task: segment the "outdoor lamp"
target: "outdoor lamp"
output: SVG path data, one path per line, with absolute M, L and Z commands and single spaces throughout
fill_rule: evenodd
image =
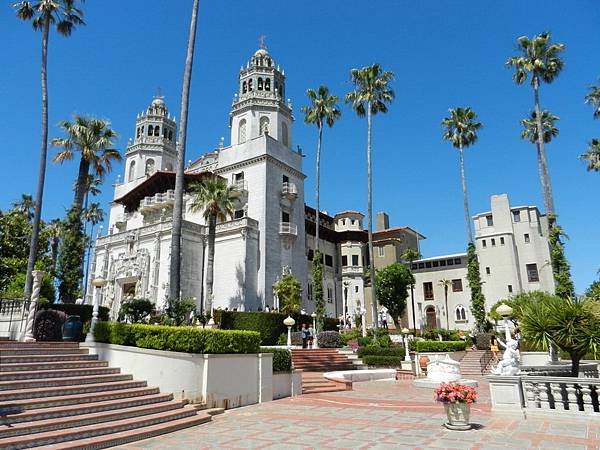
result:
M 291 339 L 291 327 L 295 325 L 295 321 L 292 317 L 288 315 L 288 317 L 283 321 L 284 325 L 288 327 L 287 347 L 289 351 L 291 349 L 292 344 Z
M 405 352 L 404 361 L 408 362 L 412 361 L 411 360 L 409 353 L 408 340 L 408 335 L 411 331 L 406 327 L 401 330 L 401 332 L 404 336 L 404 340 Z

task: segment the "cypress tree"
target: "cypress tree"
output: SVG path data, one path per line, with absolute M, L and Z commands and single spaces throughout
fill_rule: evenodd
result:
M 566 236 L 561 227 L 554 222 L 555 218 L 551 216 L 550 221 L 549 239 L 551 262 L 555 284 L 556 295 L 562 298 L 572 298 L 576 295 L 574 285 L 571 279 L 570 266 L 564 253 L 564 246 L 560 238 Z
M 81 221 L 80 216 L 76 207 L 72 207 L 68 213 L 64 225 L 64 233 L 57 263 L 57 272 L 56 276 L 59 282 L 59 297 L 62 302 L 67 303 L 73 303 L 77 297 L 81 295 L 80 286 L 83 275 L 83 256 L 86 243 L 86 237 L 83 232 L 83 227 Z
M 480 268 L 475 246 L 473 243 L 469 243 L 467 250 L 467 276 L 468 282 L 471 292 L 471 311 L 475 320 L 477 330 L 484 331 L 487 327 L 488 322 L 486 317 L 485 306 L 485 298 L 482 289 L 482 284 L 480 274 Z
M 317 249 L 314 254 L 312 271 L 313 287 L 313 291 L 315 306 L 315 312 L 317 315 L 317 329 L 321 331 L 323 330 L 325 308 L 325 304 L 323 296 L 323 278 L 321 257 L 322 253 Z

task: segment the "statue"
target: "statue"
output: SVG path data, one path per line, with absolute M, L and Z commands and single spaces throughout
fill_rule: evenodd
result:
M 444 359 L 440 360 L 436 355 L 434 360 L 427 364 L 427 379 L 436 382 L 451 382 L 461 380 L 460 363 L 451 359 L 447 353 Z
M 520 353 L 518 349 L 518 341 L 510 337 L 509 337 L 504 344 L 499 338 L 497 339 L 500 345 L 505 349 L 502 360 L 490 371 L 494 375 L 509 376 L 518 375 L 520 372 L 519 365 L 520 357 Z

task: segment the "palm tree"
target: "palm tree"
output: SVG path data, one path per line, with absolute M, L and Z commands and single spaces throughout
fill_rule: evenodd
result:
M 28 222 L 30 222 L 34 216 L 35 204 L 33 200 L 31 195 L 26 194 L 22 194 L 21 199 L 12 203 L 12 208 L 26 217 Z
M 596 85 L 589 86 L 589 91 L 585 98 L 585 102 L 591 104 L 594 108 L 594 118 L 600 119 L 600 86 Z
M 212 314 L 215 242 L 216 228 L 217 221 L 225 221 L 234 213 L 234 203 L 238 197 L 238 193 L 234 185 L 228 186 L 226 180 L 220 177 L 214 175 L 194 184 L 190 185 L 191 205 L 191 211 L 203 211 L 204 218 L 208 225 L 208 233 L 206 281 L 206 292 L 207 304 L 206 311 Z
M 89 205 L 83 212 L 83 217 L 85 224 L 90 223 L 91 227 L 88 239 L 88 245 L 86 246 L 86 250 L 85 261 L 88 261 L 85 265 L 84 283 L 83 284 L 84 292 L 87 287 L 89 267 L 89 257 L 91 248 L 93 244 L 93 236 L 94 226 L 100 223 L 104 220 L 105 213 L 103 209 L 101 208 L 100 203 L 94 202 Z M 85 235 L 85 229 L 84 232 Z
M 416 260 L 421 258 L 421 255 L 418 250 L 411 248 L 407 248 L 409 249 L 405 250 L 401 257 L 402 260 L 407 261 L 409 268 L 412 274 L 412 263 Z M 416 317 L 414 297 L 414 276 L 413 281 L 410 286 L 411 290 L 411 303 L 412 307 L 413 329 L 414 334 L 416 337 Z
M 464 157 L 464 149 L 474 144 L 478 138 L 477 131 L 482 128 L 482 124 L 476 120 L 478 115 L 469 107 L 449 109 L 450 116 L 443 119 L 442 124 L 445 130 L 442 138 L 450 142 L 453 146 L 459 150 L 460 167 L 461 183 L 463 195 L 463 204 L 466 224 L 467 236 L 467 242 L 472 244 L 473 240 L 470 213 L 469 214 L 468 195 L 465 172 Z
M 316 223 L 315 246 L 315 252 L 319 251 L 319 215 L 320 207 L 319 203 L 320 193 L 320 163 L 323 126 L 325 122 L 330 128 L 341 116 L 341 111 L 337 103 L 339 99 L 336 95 L 329 95 L 329 88 L 321 84 L 316 93 L 313 89 L 308 89 L 306 93 L 310 101 L 310 106 L 305 106 L 301 109 L 305 116 L 304 121 L 308 124 L 313 124 L 317 126 L 318 132 L 316 159 L 316 189 L 315 193 L 316 207 Z
M 448 292 L 449 288 L 452 284 L 452 281 L 447 279 L 441 279 L 438 284 L 444 289 L 445 305 L 446 316 L 447 328 L 449 330 L 449 318 L 448 299 Z
M 38 173 L 38 179 L 32 228 L 32 234 L 27 265 L 26 280 L 24 291 L 25 298 L 30 298 L 32 286 L 32 272 L 34 268 L 38 246 L 47 157 L 48 131 L 48 100 L 47 77 L 47 63 L 48 45 L 51 26 L 55 26 L 58 33 L 64 36 L 70 36 L 76 25 L 84 25 L 83 12 L 75 6 L 77 0 L 38 0 L 36 1 L 20 1 L 13 4 L 18 18 L 24 21 L 31 21 L 34 30 L 42 32 L 41 57 L 41 95 L 42 103 L 41 134 L 41 142 L 40 159 Z
M 587 161 L 588 164 L 587 169 L 589 171 L 600 171 L 600 139 L 592 139 L 588 148 L 584 154 L 580 156 L 581 159 Z
M 117 137 L 117 133 L 110 128 L 110 123 L 106 120 L 74 115 L 74 122 L 62 121 L 59 126 L 64 130 L 68 137 L 64 138 L 56 138 L 52 140 L 52 145 L 63 149 L 54 158 L 54 162 L 61 163 L 74 158 L 75 150 L 80 151 L 80 158 L 78 174 L 75 186 L 74 203 L 75 208 L 79 212 L 83 209 L 84 199 L 90 186 L 90 170 L 93 170 L 93 174 L 101 179 L 111 171 L 113 161 L 121 161 L 121 156 L 117 149 L 112 148 Z
M 543 138 L 544 136 L 540 103 L 539 92 L 541 82 L 550 83 L 557 77 L 564 65 L 560 57 L 565 48 L 564 43 L 550 43 L 551 35 L 548 31 L 531 38 L 524 36 L 517 38 L 520 55 L 511 57 L 506 61 L 506 65 L 515 69 L 513 80 L 519 85 L 523 84 L 531 73 L 531 83 L 534 93 L 534 107 L 537 132 L 539 157 L 541 164 L 541 183 L 543 187 L 543 193 L 546 212 L 551 217 L 555 215 L 555 211 L 551 183 Z
M 181 117 L 179 127 L 179 134 L 177 142 L 177 159 L 175 189 L 175 198 L 173 212 L 171 246 L 169 291 L 168 301 L 178 300 L 180 296 L 181 248 L 181 234 L 183 218 L 184 188 L 184 181 L 185 175 L 184 171 L 187 133 L 188 111 L 192 70 L 195 44 L 199 0 L 194 0 L 192 8 L 191 20 L 189 32 L 186 59 L 184 69 L 181 102 Z
M 521 138 L 527 140 L 536 145 L 538 166 L 538 169 L 540 180 L 544 179 L 543 165 L 542 161 L 541 150 L 539 144 L 537 122 L 537 115 L 534 109 L 527 118 L 521 120 L 521 124 L 523 127 L 521 134 Z M 542 127 L 543 133 L 543 142 L 548 143 L 555 137 L 558 135 L 559 131 L 555 124 L 556 121 L 561 119 L 559 117 L 544 109 L 541 114 Z M 542 193 L 544 190 L 544 186 L 542 183 Z
M 372 228 L 373 217 L 372 212 L 372 115 L 379 113 L 387 113 L 389 104 L 394 100 L 395 94 L 390 85 L 395 75 L 390 71 L 383 71 L 378 63 L 373 65 L 351 70 L 351 80 L 354 85 L 354 90 L 346 95 L 345 101 L 350 104 L 359 117 L 367 117 L 367 167 L 368 189 L 368 240 L 370 260 L 370 277 L 372 297 L 372 310 L 374 327 L 378 328 L 377 313 L 377 306 Z

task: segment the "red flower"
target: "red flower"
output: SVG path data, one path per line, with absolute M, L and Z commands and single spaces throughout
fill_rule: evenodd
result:
M 472 387 L 455 383 L 442 383 L 439 387 L 435 389 L 434 396 L 435 400 L 444 403 L 465 403 L 470 404 L 475 402 L 477 398 L 477 391 Z

